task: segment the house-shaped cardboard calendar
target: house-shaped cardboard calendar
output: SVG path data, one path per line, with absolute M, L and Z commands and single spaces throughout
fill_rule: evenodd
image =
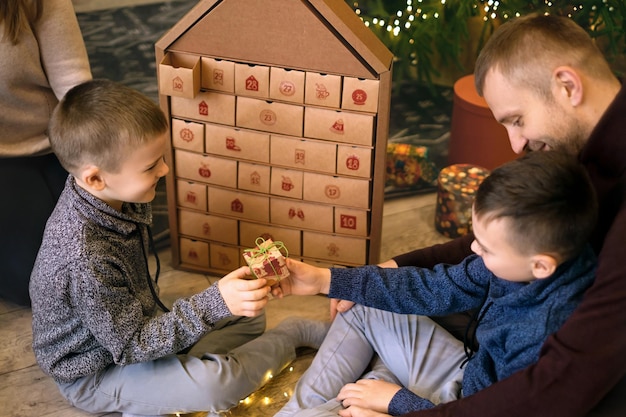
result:
M 386 146 L 389 124 L 392 54 L 343 0 L 202 0 L 156 43 L 160 104 L 171 123 L 171 145 L 166 156 L 171 169 L 166 179 L 173 265 L 181 269 L 220 274 L 245 264 L 243 250 L 254 247 L 257 237 L 269 237 L 284 244 L 290 257 L 324 265 L 352 266 L 379 262 L 384 192 Z

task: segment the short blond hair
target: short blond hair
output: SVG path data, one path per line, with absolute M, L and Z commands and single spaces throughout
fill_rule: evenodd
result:
M 614 77 L 609 64 L 588 33 L 570 18 L 552 15 L 531 14 L 513 19 L 500 26 L 488 40 L 477 59 L 474 72 L 476 87 L 479 94 L 483 94 L 485 78 L 490 69 L 496 69 L 506 78 L 516 85 L 525 87 L 546 98 L 551 97 L 551 86 L 552 70 L 561 65 L 569 66 L 590 76 L 600 79 Z
M 76 86 L 70 90 L 57 106 L 52 115 L 49 127 L 49 135 L 52 149 L 65 169 L 73 173 L 86 164 L 92 164 L 110 172 L 117 172 L 127 153 L 142 144 L 153 140 L 167 131 L 168 125 L 167 119 L 158 105 L 141 93 L 120 83 L 108 80 L 95 79 Z

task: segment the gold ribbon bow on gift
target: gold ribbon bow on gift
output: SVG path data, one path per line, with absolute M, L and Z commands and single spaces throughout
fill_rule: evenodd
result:
M 249 264 L 251 273 L 257 276 L 251 265 L 259 261 L 263 264 L 269 259 L 272 251 L 275 250 L 285 257 L 288 257 L 288 250 L 282 241 L 278 241 L 274 242 L 270 239 L 266 240 L 259 236 L 255 241 L 256 247 L 251 249 L 244 249 L 244 257 Z M 276 265 L 271 261 L 266 263 L 272 268 L 274 275 L 280 277 L 281 272 L 276 269 Z

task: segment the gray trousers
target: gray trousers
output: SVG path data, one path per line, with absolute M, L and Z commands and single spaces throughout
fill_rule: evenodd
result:
M 335 398 L 344 385 L 362 378 L 380 379 L 400 385 L 435 404 L 451 401 L 460 397 L 463 371 L 459 368 L 465 357 L 463 344 L 426 316 L 403 315 L 356 305 L 345 313 L 337 315 L 323 343 L 310 366 L 298 382 L 291 398 L 275 417 L 336 416 L 343 407 Z M 371 364 L 371 371 L 365 373 Z
M 171 355 L 152 361 L 123 366 L 113 365 L 96 375 L 84 377 L 70 384 L 59 384 L 62 395 L 74 406 L 89 412 L 95 413 L 116 411 L 144 415 L 154 415 L 208 411 L 215 413 L 231 408 L 248 395 L 260 387 L 296 358 L 295 349 L 292 339 L 279 334 L 265 333 L 265 314 L 258 317 L 230 319 L 218 323 L 219 327 L 200 340 L 187 355 Z

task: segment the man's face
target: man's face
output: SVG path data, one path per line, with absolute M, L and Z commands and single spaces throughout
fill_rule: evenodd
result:
M 566 100 L 548 99 L 529 89 L 518 86 L 508 80 L 498 70 L 490 70 L 485 79 L 483 94 L 485 99 L 497 121 L 506 128 L 513 151 L 518 154 L 528 151 L 549 150 L 562 151 L 575 156 L 579 153 L 587 138 L 578 119 L 574 114 L 573 109 Z

